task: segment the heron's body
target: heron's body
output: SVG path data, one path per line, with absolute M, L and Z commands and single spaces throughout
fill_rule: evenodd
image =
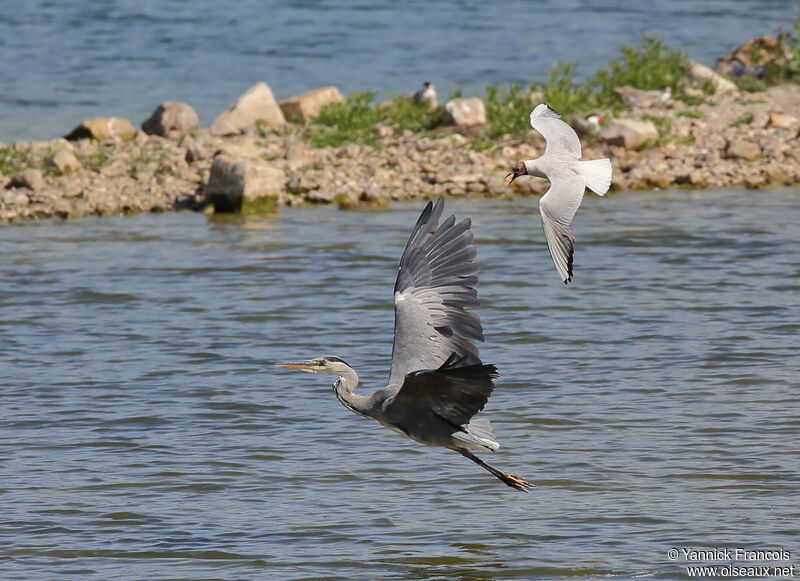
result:
M 574 129 L 560 119 L 559 115 L 545 104 L 539 104 L 531 114 L 531 124 L 545 139 L 547 144 L 543 155 L 536 159 L 520 161 L 509 173 L 512 182 L 523 174 L 548 179 L 552 185 L 540 200 L 539 206 L 543 227 L 551 256 L 561 279 L 566 283 L 571 282 L 573 274 L 574 236 L 571 222 L 581 203 L 586 187 L 602 197 L 610 187 L 612 171 L 610 160 L 606 158 L 597 160 L 581 161 L 582 154 L 580 141 Z
M 453 215 L 439 225 L 444 203 L 441 197 L 435 204 L 429 203 L 420 217 L 402 256 L 394 292 L 395 312 L 395 333 L 390 375 L 387 387 L 368 395 L 356 393 L 360 378 L 354 369 L 337 356 L 324 356 L 308 361 L 279 365 L 315 373 L 331 373 L 336 375 L 333 390 L 340 402 L 353 412 L 376 420 L 388 428 L 423 444 L 451 449 L 469 458 L 513 488 L 525 490 L 530 486 L 526 481 L 512 474 L 505 473 L 485 463 L 470 451 L 474 449 L 498 450 L 499 446 L 494 437 L 488 419 L 475 417 L 484 407 L 494 387 L 495 367 L 481 363 L 475 341 L 483 341 L 482 327 L 479 317 L 467 309 L 478 305 L 476 288 L 478 268 L 469 219 L 456 223 Z

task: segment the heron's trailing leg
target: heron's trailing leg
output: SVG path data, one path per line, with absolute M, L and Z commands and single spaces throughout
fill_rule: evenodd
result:
M 523 479 L 513 474 L 500 471 L 482 460 L 468 450 L 460 448 L 456 448 L 455 450 L 467 458 L 468 458 L 486 470 L 510 487 L 526 492 L 532 485 Z

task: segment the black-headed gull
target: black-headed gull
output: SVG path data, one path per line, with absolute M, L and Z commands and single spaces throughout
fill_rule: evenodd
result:
M 427 81 L 423 83 L 423 88 L 412 95 L 412 98 L 415 103 L 420 104 L 427 102 L 431 109 L 437 108 L 438 104 L 437 93 L 432 83 Z
M 551 187 L 540 200 L 539 205 L 543 227 L 550 253 L 558 273 L 565 284 L 571 282 L 573 273 L 574 234 L 570 224 L 581 203 L 586 187 L 602 197 L 610 187 L 612 172 L 611 161 L 607 158 L 580 162 L 582 154 L 580 141 L 575 131 L 549 106 L 543 103 L 535 108 L 530 116 L 531 126 L 543 136 L 546 142 L 545 154 L 536 159 L 519 161 L 505 177 L 511 176 L 509 184 L 520 176 L 529 175 L 548 179 Z

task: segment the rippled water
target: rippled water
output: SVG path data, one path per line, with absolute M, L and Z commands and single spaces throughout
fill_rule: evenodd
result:
M 417 90 L 425 79 L 435 82 L 444 97 L 455 88 L 480 89 L 487 83 L 544 79 L 553 61 L 580 61 L 589 73 L 617 54 L 620 41 L 635 42 L 642 30 L 657 34 L 673 45 L 684 47 L 692 57 L 708 64 L 749 38 L 790 26 L 797 0 L 651 0 L 643 3 L 626 0 L 504 0 L 498 3 L 475 0 L 357 0 L 284 0 L 277 2 L 250 0 L 222 3 L 217 0 L 92 0 L 26 0 L 22 2 L 0 1 L 0 140 L 49 139 L 66 133 L 85 118 L 106 115 L 124 116 L 139 125 L 164 100 L 190 101 L 205 125 L 249 86 L 266 79 L 280 98 L 323 85 L 336 84 L 346 93 L 366 89 L 402 93 Z
M 391 295 L 397 259 L 422 202 L 402 203 L 380 212 L 340 212 L 330 207 L 284 210 L 279 218 L 224 220 L 186 213 L 2 225 L 0 240 L 0 577 L 11 579 L 508 579 L 681 576 L 681 564 L 666 559 L 670 546 L 785 547 L 798 562 L 800 533 L 798 300 L 800 261 L 798 190 L 624 193 L 587 199 L 577 219 L 576 281 L 560 285 L 545 248 L 533 200 L 449 200 L 447 209 L 473 217 L 481 264 L 481 315 L 488 335 L 482 358 L 498 365 L 502 377 L 487 408 L 502 446 L 490 461 L 536 483 L 529 496 L 509 489 L 456 453 L 417 445 L 343 409 L 330 391 L 329 378 L 273 369 L 272 361 L 338 353 L 359 369 L 367 389 L 382 387 L 388 368 L 392 324 Z

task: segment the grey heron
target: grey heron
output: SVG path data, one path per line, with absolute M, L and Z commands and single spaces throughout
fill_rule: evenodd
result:
M 349 410 L 369 418 L 420 443 L 451 449 L 470 459 L 512 488 L 525 492 L 531 485 L 524 479 L 491 466 L 474 454 L 472 450 L 495 450 L 499 448 L 488 419 L 476 416 L 484 407 L 493 390 L 497 375 L 495 365 L 481 363 L 475 341 L 483 341 L 482 325 L 479 316 L 467 310 L 478 306 L 477 293 L 478 271 L 471 222 L 468 218 L 457 222 L 454 215 L 439 223 L 444 207 L 444 200 L 440 198 L 433 203 L 429 202 L 418 219 L 401 257 L 394 292 L 395 326 L 390 376 L 387 387 L 366 395 L 355 393 L 359 378 L 355 370 L 338 356 L 324 356 L 305 361 L 276 364 L 284 368 L 337 375 L 331 387 L 339 401 Z
M 607 192 L 610 186 L 612 174 L 611 161 L 607 158 L 579 162 L 582 155 L 581 144 L 575 130 L 562 120 L 559 114 L 543 103 L 534 108 L 530 116 L 531 126 L 543 136 L 546 142 L 545 154 L 536 159 L 519 161 L 505 177 L 511 177 L 509 184 L 521 176 L 528 175 L 548 179 L 551 187 L 538 202 L 544 231 L 551 257 L 562 281 L 566 284 L 572 280 L 575 236 L 570 224 L 580 205 L 586 188 L 602 196 Z

